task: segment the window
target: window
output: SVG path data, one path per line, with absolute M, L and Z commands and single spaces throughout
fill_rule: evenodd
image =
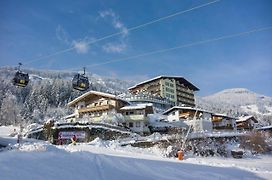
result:
M 129 115 L 129 112 L 125 112 L 126 115 Z
M 129 124 L 129 127 L 133 127 L 133 123 L 131 121 Z
M 132 111 L 129 112 L 130 115 L 135 113 Z
M 167 88 L 166 86 L 166 92 L 174 93 L 174 89 L 171 88 Z
M 175 115 L 175 112 L 172 112 L 172 115 Z
M 140 127 L 140 122 L 136 122 L 136 127 Z

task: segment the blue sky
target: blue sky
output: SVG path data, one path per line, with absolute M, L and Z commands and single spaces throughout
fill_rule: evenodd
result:
M 31 1 L 1 0 L 0 5 L 0 66 L 13 66 L 20 62 L 31 68 L 57 70 L 75 70 L 87 65 L 89 72 L 104 76 L 116 77 L 121 79 L 141 81 L 159 75 L 174 75 L 183 76 L 200 88 L 198 95 L 202 96 L 211 94 L 227 88 L 243 87 L 262 94 L 272 96 L 272 29 L 241 36 L 161 53 L 118 62 L 95 66 L 94 65 L 109 61 L 137 55 L 144 53 L 191 43 L 237 33 L 244 32 L 263 27 L 272 26 L 272 0 L 223 0 L 195 10 L 128 32 L 129 28 L 184 10 L 213 1 L 214 0 L 148 0 L 126 1 L 122 0 L 108 1 L 79 1 L 69 0 L 49 1 L 35 0 Z M 86 43 L 117 32 L 123 32 L 121 35 L 106 39 L 90 45 Z M 36 59 L 70 48 L 72 50 L 42 59 Z

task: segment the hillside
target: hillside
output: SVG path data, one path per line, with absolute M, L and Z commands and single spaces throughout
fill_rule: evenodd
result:
M 0 124 L 15 124 L 22 121 L 27 123 L 43 121 L 51 117 L 59 118 L 71 113 L 72 109 L 67 109 L 66 104 L 73 99 L 85 92 L 74 91 L 71 85 L 72 76 L 77 72 L 41 70 L 24 69 L 25 72 L 29 73 L 31 81 L 26 88 L 19 88 L 12 85 L 11 81 L 16 71 L 14 68 L 6 67 L 0 69 Z M 246 89 L 240 88 L 228 89 L 209 96 L 196 98 L 197 106 L 209 110 L 213 112 L 224 113 L 235 117 L 243 115 L 253 115 L 260 119 L 263 124 L 272 124 L 272 98 L 258 94 Z M 103 77 L 90 73 L 86 73 L 91 83 L 91 89 L 94 90 L 116 94 L 120 94 L 126 92 L 128 87 L 132 86 L 136 82 L 120 80 L 113 78 Z
M 121 80 L 114 78 L 104 77 L 88 72 L 86 74 L 91 84 L 91 88 L 100 91 L 107 92 L 115 94 L 119 94 L 125 91 L 128 87 L 132 86 L 135 82 L 131 81 L 127 81 Z M 39 83 L 43 82 L 41 83 L 51 82 L 56 79 L 60 79 L 70 84 L 73 77 L 76 73 L 83 73 L 81 72 L 64 71 L 50 70 L 41 70 L 27 69 L 23 69 L 23 71 L 29 74 L 32 85 Z M 0 76 L 2 80 L 1 83 L 6 82 L 3 83 L 10 83 L 10 82 L 14 75 L 16 71 L 15 68 L 9 67 L 3 67 L 1 68 L 0 69 Z M 71 88 L 68 85 L 67 88 Z
M 11 81 L 16 71 L 14 68 L 6 67 L 0 69 L 0 124 L 17 124 L 20 122 L 30 123 L 35 122 L 41 122 L 49 118 L 60 118 L 71 113 L 73 109 L 68 109 L 66 106 L 68 102 L 84 93 L 73 89 L 71 80 L 77 72 L 61 72 L 57 71 L 24 69 L 24 72 L 28 73 L 30 77 L 30 83 L 24 88 L 16 87 L 12 85 Z M 94 90 L 116 94 L 124 93 L 123 92 L 134 83 L 112 78 L 102 77 L 88 72 L 87 75 L 91 84 L 91 89 Z
M 250 115 L 254 115 L 264 123 L 267 124 L 272 124 L 272 98 L 267 96 L 261 95 L 244 88 L 235 88 L 233 89 L 227 89 L 209 96 L 203 97 L 197 97 L 197 103 L 199 107 L 213 111 L 221 113 L 225 113 L 232 116 Z

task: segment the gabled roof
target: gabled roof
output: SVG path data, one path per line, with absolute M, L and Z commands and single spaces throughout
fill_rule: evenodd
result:
M 69 101 L 68 106 L 74 106 L 77 102 L 81 101 L 86 98 L 92 95 L 95 95 L 108 98 L 121 101 L 126 103 L 129 104 L 127 101 L 123 100 L 112 94 L 102 92 L 96 91 L 91 91 L 87 92 L 84 94 L 76 98 L 70 102 Z
M 255 129 L 260 130 L 271 130 L 272 129 L 272 125 L 268 125 L 270 126 L 265 126 L 257 128 Z
M 256 123 L 258 123 L 257 119 L 253 116 L 251 115 L 247 116 L 243 116 L 238 118 L 240 119 L 236 120 L 236 122 L 243 122 L 248 120 L 251 119 Z
M 77 117 L 75 116 L 78 114 L 75 113 L 68 115 L 63 118 L 66 119 Z
M 129 90 L 133 89 L 141 85 L 152 82 L 153 81 L 160 79 L 169 78 L 175 79 L 179 81 L 183 84 L 184 84 L 189 88 L 195 91 L 197 91 L 200 89 L 198 88 L 188 81 L 183 77 L 181 76 L 172 76 L 160 75 L 162 76 L 158 76 L 154 78 L 141 82 L 127 89 Z
M 175 110 L 192 110 L 202 112 L 212 113 L 211 114 L 213 113 L 202 109 L 190 107 L 184 106 L 185 107 L 179 106 L 175 106 L 169 109 L 164 112 L 163 111 L 163 115 L 166 115 Z

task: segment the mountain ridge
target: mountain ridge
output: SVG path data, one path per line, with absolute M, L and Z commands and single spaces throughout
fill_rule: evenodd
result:
M 231 116 L 236 116 L 236 117 L 244 115 L 253 115 L 257 118 L 260 119 L 261 123 L 266 124 L 272 124 L 272 97 L 267 96 L 256 93 L 248 89 L 244 88 L 233 88 L 229 89 L 226 89 L 213 94 L 208 96 L 200 97 L 196 97 L 196 102 L 198 106 L 202 108 L 220 113 L 224 113 Z

